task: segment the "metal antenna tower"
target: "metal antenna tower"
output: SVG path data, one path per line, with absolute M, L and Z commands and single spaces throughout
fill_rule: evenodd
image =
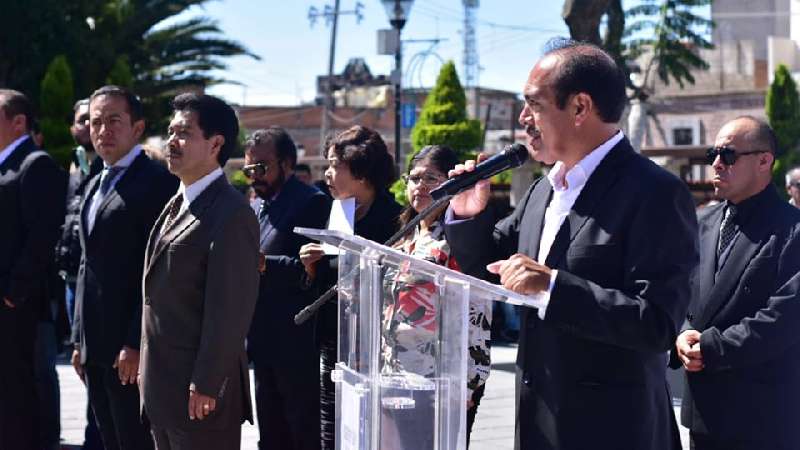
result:
M 479 70 L 479 61 L 477 48 L 476 25 L 476 20 L 477 10 L 479 6 L 479 0 L 462 0 L 464 8 L 464 30 L 463 34 L 464 40 L 464 54 L 463 58 L 465 87 L 476 87 L 478 84 Z

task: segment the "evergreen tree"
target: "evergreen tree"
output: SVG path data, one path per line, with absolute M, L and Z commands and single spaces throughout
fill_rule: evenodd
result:
M 466 96 L 457 74 L 454 63 L 450 61 L 441 68 L 435 85 L 428 95 L 423 106 L 419 119 L 412 130 L 411 137 L 414 154 L 426 145 L 440 144 L 447 145 L 463 155 L 480 145 L 482 129 L 479 120 L 467 119 L 466 108 Z
M 70 153 L 72 148 L 73 140 L 69 130 L 69 124 L 71 123 L 74 94 L 72 72 L 65 56 L 61 54 L 52 60 L 48 67 L 40 86 L 40 126 L 44 139 L 44 145 L 54 158 L 63 166 L 68 166 Z
M 480 144 L 482 136 L 482 127 L 479 120 L 467 119 L 466 106 L 466 95 L 458 77 L 454 62 L 448 61 L 441 69 L 435 85 L 426 98 L 419 118 L 411 132 L 411 140 L 413 151 L 407 158 L 407 165 L 420 149 L 427 145 L 447 145 L 459 153 L 460 159 L 465 159 L 471 151 L 475 150 Z M 405 205 L 407 201 L 405 193 L 405 183 L 400 179 L 390 188 L 398 202 Z
M 769 122 L 777 137 L 779 148 L 779 153 L 773 168 L 773 182 L 779 187 L 779 191 L 784 192 L 785 175 L 788 169 L 800 163 L 800 154 L 798 154 L 798 141 L 800 141 L 800 98 L 798 94 L 797 87 L 788 68 L 782 64 L 776 69 L 774 80 L 770 86 L 766 95 L 766 112 Z
M 134 77 L 131 71 L 127 56 L 123 55 L 118 57 L 113 66 L 106 80 L 106 84 L 110 85 L 114 85 L 131 89 L 133 89 Z

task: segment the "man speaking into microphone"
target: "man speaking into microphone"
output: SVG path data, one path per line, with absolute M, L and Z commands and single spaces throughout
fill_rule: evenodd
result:
M 683 182 L 635 152 L 617 125 L 626 104 L 624 75 L 610 56 L 598 47 L 562 39 L 549 42 L 547 51 L 531 71 L 524 89 L 525 105 L 519 119 L 529 135 L 529 153 L 536 161 L 554 165 L 548 176 L 535 181 L 512 214 L 497 224 L 485 209 L 490 194 L 488 180 L 452 198 L 444 231 L 463 270 L 476 276 L 498 274 L 503 287 L 531 297 L 541 306 L 524 310 L 517 364 L 517 392 L 516 449 L 564 449 L 663 450 L 680 448 L 680 441 L 665 378 L 666 354 L 674 342 L 689 302 L 689 276 L 698 259 L 697 226 L 692 198 Z M 452 178 L 475 169 L 475 161 L 468 161 L 451 172 Z

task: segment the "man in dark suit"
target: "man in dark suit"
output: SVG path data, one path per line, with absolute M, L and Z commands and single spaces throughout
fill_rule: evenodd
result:
M 33 119 L 33 106 L 26 96 L 16 91 L 0 88 L 0 209 L 2 216 L 0 223 L 0 340 L 4 346 L 3 366 L 0 372 L 0 448 L 25 450 L 38 448 L 36 417 L 37 394 L 34 385 L 34 349 L 37 324 L 54 293 L 51 289 L 53 251 L 64 216 L 67 176 L 46 153 L 37 150 L 28 132 Z
M 497 274 L 505 288 L 531 296 L 540 307 L 524 310 L 517 363 L 518 373 L 517 449 L 584 449 L 667 450 L 681 447 L 665 376 L 667 351 L 671 348 L 689 302 L 689 275 L 697 260 L 696 218 L 691 197 L 684 183 L 635 152 L 616 125 L 625 106 L 624 75 L 609 55 L 592 45 L 561 41 L 555 44 L 532 69 L 524 91 L 526 104 L 519 119 L 529 135 L 529 151 L 536 160 L 555 165 L 547 176 L 536 181 L 511 216 L 496 224 L 485 210 L 490 188 L 486 181 L 452 199 L 445 232 L 456 259 L 466 272 L 478 275 L 487 270 Z M 474 168 L 473 160 L 453 171 L 452 176 Z
M 326 195 L 299 180 L 293 172 L 297 157 L 295 144 L 285 130 L 277 127 L 255 131 L 247 142 L 245 155 L 246 171 L 259 198 L 252 204 L 258 215 L 261 230 L 260 249 L 261 255 L 261 274 L 258 302 L 248 338 L 248 352 L 255 369 L 255 395 L 260 437 L 259 449 L 292 450 L 310 450 L 319 448 L 319 354 L 313 338 L 313 324 L 309 322 L 296 326 L 292 318 L 312 300 L 301 286 L 303 266 L 299 258 L 300 247 L 311 240 L 292 232 L 295 227 L 324 228 L 330 209 L 330 201 Z
M 741 117 L 723 125 L 707 158 L 715 171 L 714 183 L 716 195 L 725 201 L 700 211 L 700 264 L 693 279 L 691 301 L 684 331 L 678 336 L 671 364 L 675 368 L 682 363 L 686 370 L 684 396 L 681 411 L 682 423 L 690 429 L 693 447 L 699 450 L 775 450 L 800 448 L 800 428 L 796 425 L 800 412 L 800 229 L 800 211 L 781 199 L 771 180 L 777 140 L 768 125 L 753 117 Z
M 221 100 L 208 95 L 182 94 L 173 100 L 174 115 L 168 129 L 167 158 L 169 170 L 181 180 L 180 188 L 156 222 L 148 242 L 143 282 L 144 298 L 141 377 L 141 405 L 150 422 L 157 449 L 239 449 L 241 425 L 244 420 L 252 420 L 245 339 L 252 317 L 258 293 L 258 222 L 247 201 L 228 182 L 221 169 L 235 148 L 238 134 L 238 121 L 232 108 Z
M 75 345 L 72 361 L 78 374 L 87 384 L 89 398 L 106 450 L 153 448 L 151 435 L 139 415 L 139 391 L 135 380 L 138 373 L 142 306 L 141 281 L 146 243 L 153 224 L 166 203 L 177 188 L 177 179 L 159 164 L 149 159 L 138 144 L 145 126 L 140 101 L 127 90 L 114 86 L 105 86 L 94 92 L 90 99 L 90 135 L 94 146 L 104 165 L 102 172 L 87 184 L 80 213 L 80 232 L 82 255 L 76 286 L 76 309 L 73 327 L 73 341 Z

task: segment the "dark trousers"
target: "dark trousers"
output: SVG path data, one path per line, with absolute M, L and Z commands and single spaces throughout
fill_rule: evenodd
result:
M 152 434 L 156 450 L 236 450 L 240 449 L 241 441 L 241 424 L 228 429 L 218 430 L 190 430 L 152 427 Z
M 320 449 L 319 390 L 319 364 L 307 364 L 303 367 L 281 364 L 276 367 L 255 367 L 255 398 L 260 438 L 258 446 L 259 450 L 316 450 Z
M 481 386 L 474 390 L 471 398 L 474 403 L 472 407 L 467 409 L 467 430 L 466 441 L 467 447 L 469 447 L 471 432 L 472 431 L 477 412 L 478 407 L 483 396 L 485 392 L 485 384 L 482 384 Z
M 152 438 L 148 430 L 149 425 L 142 423 L 139 412 L 139 392 L 137 384 L 121 385 L 118 375 L 118 371 L 110 366 L 89 363 L 85 366 L 85 370 L 89 399 L 106 450 L 153 450 Z
M 0 302 L 0 342 L 4 342 L 3 367 L 0 371 L 0 449 L 29 450 L 38 450 L 37 395 L 34 380 L 34 353 L 37 322 L 33 304 L 27 303 L 12 309 Z
M 54 323 L 46 321 L 40 321 L 37 325 L 37 334 L 34 363 L 36 388 L 38 401 L 39 443 L 40 448 L 47 450 L 60 450 L 60 392 L 59 381 L 55 366 L 59 345 Z
M 691 450 L 794 450 L 785 445 L 778 442 L 759 441 L 749 440 L 729 440 L 721 439 L 705 434 L 690 432 L 690 446 Z
M 335 339 L 321 339 L 320 346 L 320 416 L 321 438 L 321 448 L 324 450 L 331 450 L 335 449 L 336 438 L 335 437 L 336 426 L 335 419 L 336 412 L 335 395 L 335 385 L 331 378 L 331 373 L 335 367 L 337 356 L 337 343 Z

